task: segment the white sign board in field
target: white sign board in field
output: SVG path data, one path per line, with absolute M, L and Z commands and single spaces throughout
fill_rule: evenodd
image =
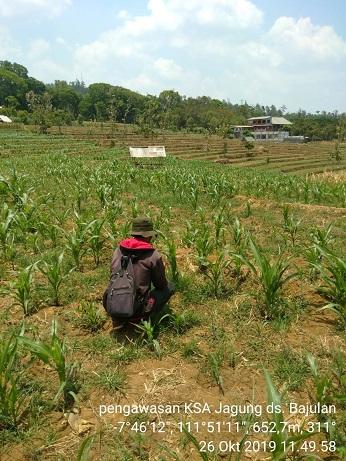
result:
M 146 147 L 129 147 L 130 155 L 133 158 L 151 158 L 166 157 L 166 153 L 165 148 L 164 146 L 150 146 Z

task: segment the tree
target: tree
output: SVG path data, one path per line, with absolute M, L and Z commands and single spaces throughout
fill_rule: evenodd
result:
M 12 96 L 16 98 L 21 105 L 25 103 L 25 95 L 28 88 L 25 79 L 19 76 L 15 73 L 11 71 L 4 69 L 0 68 L 0 105 L 5 105 L 7 97 Z
M 55 109 L 61 110 L 69 112 L 76 118 L 78 114 L 79 105 L 81 96 L 76 93 L 66 82 L 62 81 L 56 81 L 54 85 L 49 88 L 49 94 L 50 94 L 53 107 Z
M 41 134 L 46 133 L 51 124 L 52 109 L 51 98 L 48 92 L 46 92 L 42 95 L 38 95 L 31 91 L 26 94 L 28 106 L 32 113 L 34 122 L 39 128 L 39 131 Z

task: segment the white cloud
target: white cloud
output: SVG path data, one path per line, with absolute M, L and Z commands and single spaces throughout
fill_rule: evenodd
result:
M 129 16 L 129 14 L 127 10 L 122 10 L 118 12 L 117 17 L 119 19 L 127 19 Z
M 60 15 L 65 8 L 71 4 L 71 0 L 0 0 L 0 16 L 7 17 L 33 15 L 33 14 L 42 13 L 49 16 L 56 16 Z
M 143 75 L 148 75 L 143 70 L 149 63 L 163 81 L 177 79 L 181 77 L 181 65 L 170 57 L 166 59 L 161 58 L 163 48 L 166 54 L 168 48 L 186 51 L 190 56 L 199 55 L 205 51 L 201 46 L 204 36 L 220 36 L 224 33 L 229 34 L 260 25 L 263 13 L 249 0 L 187 0 L 148 0 L 147 4 L 148 14 L 130 18 L 127 12 L 121 10 L 117 17 L 123 20 L 121 25 L 114 29 L 103 33 L 96 39 L 89 43 L 76 46 L 75 55 L 75 61 L 78 69 L 91 69 L 90 75 L 96 73 L 98 68 L 102 69 L 98 75 L 112 75 L 108 78 L 114 79 L 118 74 L 109 72 L 120 63 L 123 71 L 131 81 L 134 81 L 133 73 L 138 74 L 137 81 L 143 81 Z M 215 54 L 215 49 L 211 47 L 210 52 Z M 226 48 L 229 53 L 229 44 Z M 220 46 L 225 46 L 220 42 Z
M 21 52 L 21 50 L 19 46 L 15 44 L 15 43 L 8 29 L 7 28 L 0 25 L 0 41 L 1 59 L 6 59 L 12 61 L 10 60 L 16 59 L 20 56 Z
M 50 45 L 49 42 L 43 39 L 36 39 L 32 41 L 29 43 L 28 55 L 30 59 L 34 59 L 39 58 L 47 54 L 47 53 L 50 49 Z
M 318 26 L 313 24 L 310 18 L 300 18 L 297 20 L 291 17 L 280 17 L 275 22 L 273 26 L 269 32 L 268 36 L 274 46 L 282 49 L 282 53 L 289 52 L 298 53 L 306 57 L 321 60 L 334 59 L 343 58 L 346 54 L 346 42 L 340 37 L 339 37 L 331 26 Z
M 178 65 L 171 59 L 168 59 L 160 58 L 153 62 L 153 68 L 157 71 L 160 76 L 166 79 L 173 80 L 175 80 L 181 77 L 182 73 L 182 68 Z

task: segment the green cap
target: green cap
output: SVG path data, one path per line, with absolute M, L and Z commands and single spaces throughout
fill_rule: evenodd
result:
M 150 218 L 143 216 L 142 217 L 138 217 L 132 220 L 132 228 L 131 235 L 136 236 L 148 237 L 152 237 L 156 236 L 156 233 L 153 228 L 153 224 Z

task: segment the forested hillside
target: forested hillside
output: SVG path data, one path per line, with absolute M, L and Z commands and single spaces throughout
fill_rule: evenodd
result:
M 149 133 L 156 129 L 184 130 L 190 132 L 213 133 L 228 137 L 232 136 L 231 124 L 245 124 L 248 117 L 266 115 L 284 116 L 292 122 L 291 134 L 308 136 L 312 140 L 329 140 L 334 139 L 345 122 L 346 115 L 336 112 L 320 112 L 312 114 L 300 109 L 297 113 L 288 113 L 286 106 L 278 108 L 273 105 L 265 106 L 259 104 L 251 105 L 247 103 L 235 104 L 228 100 L 219 100 L 204 96 L 194 98 L 184 96 L 173 90 L 164 90 L 158 95 L 143 95 L 125 88 L 104 83 L 93 83 L 87 87 L 84 82 L 78 80 L 70 82 L 56 80 L 53 84 L 46 84 L 28 75 L 28 71 L 23 65 L 0 60 L 0 103 L 2 113 L 9 115 L 14 121 L 38 125 L 43 132 L 51 125 L 67 125 L 75 121 L 81 124 L 90 120 L 119 122 L 139 125 L 143 133 Z

